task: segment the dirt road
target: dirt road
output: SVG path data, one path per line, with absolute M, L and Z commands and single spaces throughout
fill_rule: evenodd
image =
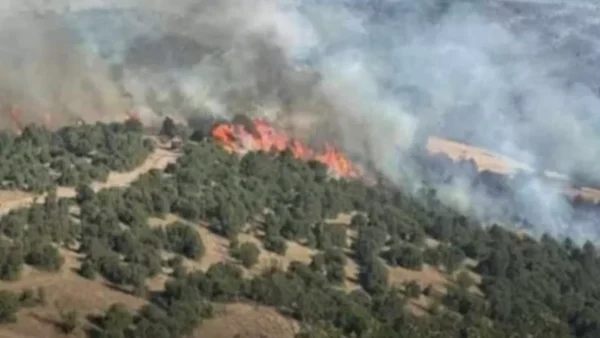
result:
M 178 157 L 178 153 L 158 147 L 153 153 L 149 155 L 145 162 L 137 168 L 129 172 L 118 173 L 114 172 L 110 173 L 106 182 L 94 182 L 91 187 L 96 191 L 106 188 L 115 187 L 123 187 L 133 182 L 141 175 L 148 172 L 152 169 L 157 169 L 162 170 L 170 163 L 174 163 Z M 14 209 L 25 207 L 35 202 L 42 203 L 45 197 L 44 194 L 37 195 L 20 191 L 5 191 L 0 191 L 0 215 L 3 215 Z M 71 187 L 58 187 L 57 194 L 59 198 L 65 197 L 66 198 L 74 197 L 76 193 L 75 189 Z

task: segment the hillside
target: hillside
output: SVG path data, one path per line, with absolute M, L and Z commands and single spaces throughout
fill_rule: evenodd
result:
M 570 183 L 567 177 L 555 172 L 544 172 L 540 174 L 534 172 L 531 166 L 514 160 L 506 156 L 486 150 L 482 148 L 437 137 L 429 137 L 426 147 L 427 151 L 431 154 L 442 154 L 457 162 L 473 160 L 479 171 L 487 171 L 501 175 L 513 175 L 521 172 L 535 175 L 549 184 L 553 184 L 556 188 L 570 198 L 574 198 L 578 196 L 588 201 L 596 203 L 600 201 L 600 190 L 596 188 L 581 186 L 576 186 Z
M 390 186 L 367 185 L 353 178 L 334 178 L 328 174 L 328 161 L 298 159 L 292 151 L 230 153 L 211 138 L 199 139 L 192 136 L 175 149 L 152 140 L 153 150 L 139 168 L 108 175 L 102 184 L 88 180 L 74 188 L 51 188 L 35 203 L 29 192 L 15 193 L 17 203 L 5 192 L 4 214 L 0 220 L 0 337 L 58 337 L 65 336 L 120 337 L 350 337 L 594 337 L 600 334 L 600 288 L 594 281 L 600 273 L 600 263 L 594 244 L 579 246 L 569 240 L 560 242 L 547 236 L 537 240 L 493 226 L 488 228 L 439 204 L 434 190 L 425 190 L 418 199 Z M 114 127 L 115 137 L 131 129 Z

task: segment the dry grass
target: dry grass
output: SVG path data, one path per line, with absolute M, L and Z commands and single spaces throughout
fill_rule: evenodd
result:
M 106 188 L 115 187 L 122 187 L 131 183 L 143 174 L 148 172 L 153 169 L 163 170 L 170 163 L 174 163 L 180 154 L 158 147 L 153 153 L 149 155 L 143 164 L 132 171 L 119 173 L 113 172 L 109 174 L 106 182 L 96 182 L 92 183 L 92 188 L 96 191 Z M 14 191 L 0 190 L 0 215 L 6 214 L 11 210 L 28 206 L 35 202 L 42 203 L 46 195 L 37 195 L 21 191 Z M 57 196 L 60 198 L 70 198 L 76 195 L 75 189 L 71 187 L 57 187 Z
M 514 160 L 506 156 L 477 147 L 437 137 L 430 137 L 427 144 L 427 150 L 433 154 L 445 154 L 455 161 L 462 160 L 473 160 L 480 171 L 487 170 L 498 174 L 507 175 L 515 174 L 518 171 L 533 172 L 532 167 L 528 165 Z M 582 198 L 596 203 L 600 201 L 600 189 L 596 189 L 587 187 L 579 188 L 572 187 L 567 184 L 564 176 L 556 173 L 546 172 L 546 176 L 545 180 L 549 183 L 556 185 L 556 189 L 562 190 L 565 195 L 572 198 L 578 196 Z
M 436 290 L 440 292 L 445 292 L 448 281 L 445 275 L 440 272 L 437 268 L 426 265 L 424 265 L 422 269 L 418 271 L 416 270 L 412 270 L 397 266 L 389 268 L 389 284 L 398 284 L 398 285 L 410 282 L 415 281 L 423 288 L 431 286 Z
M 352 212 L 348 213 L 342 213 L 338 214 L 335 218 L 326 220 L 325 223 L 332 224 L 337 224 L 350 225 L 353 216 L 357 214 L 357 212 Z
M 173 214 L 168 214 L 164 219 L 150 218 L 148 223 L 152 227 L 166 227 L 178 221 L 191 225 L 200 235 L 205 247 L 205 253 L 201 260 L 197 261 L 185 258 L 183 262 L 185 268 L 192 271 L 195 270 L 200 270 L 205 271 L 212 265 L 219 262 L 226 261 L 230 259 L 228 254 L 229 242 L 226 238 L 217 235 L 208 230 L 205 226 L 191 223 Z M 164 258 L 169 258 L 173 256 L 173 253 L 163 253 Z
M 180 154 L 160 147 L 157 147 L 153 153 L 149 155 L 142 165 L 130 172 L 118 173 L 112 172 L 108 177 L 106 182 L 95 182 L 93 185 L 94 190 L 98 190 L 111 187 L 122 187 L 128 185 L 136 180 L 140 176 L 148 172 L 153 169 L 164 170 L 168 164 L 176 162 Z
M 251 235 L 245 234 L 240 234 L 239 239 L 240 243 L 249 242 L 253 243 L 260 249 L 261 253 L 259 259 L 259 263 L 249 271 L 252 274 L 258 274 L 274 264 L 285 270 L 292 261 L 299 261 L 308 265 L 311 262 L 312 258 L 317 252 L 316 250 L 301 245 L 295 242 L 287 241 L 287 250 L 285 255 L 279 255 L 266 250 L 259 239 Z
M 206 251 L 200 262 L 184 259 L 184 266 L 189 269 L 206 271 L 210 266 L 216 263 L 226 261 L 232 261 L 233 259 L 229 254 L 230 241 L 227 239 L 212 232 L 203 224 L 195 224 L 184 220 L 173 214 L 169 214 L 163 219 L 159 219 L 153 218 L 149 220 L 150 226 L 167 226 L 176 221 L 180 221 L 189 224 L 199 232 L 205 246 Z M 285 255 L 279 255 L 266 250 L 259 239 L 249 234 L 241 233 L 238 238 L 240 244 L 247 242 L 254 243 L 260 250 L 259 262 L 252 269 L 245 271 L 248 275 L 254 275 L 258 274 L 274 264 L 286 270 L 292 261 L 296 260 L 308 264 L 316 251 L 292 241 L 287 241 L 287 250 Z
M 229 338 L 293 338 L 300 328 L 297 322 L 283 316 L 273 309 L 268 307 L 250 305 L 243 303 L 230 304 L 220 305 L 217 311 L 217 316 L 204 322 L 196 331 L 194 337 Z
M 16 291 L 29 288 L 45 287 L 48 295 L 48 304 L 54 304 L 54 300 L 60 300 L 68 308 L 78 309 L 82 314 L 98 313 L 114 303 L 120 302 L 133 309 L 140 307 L 145 301 L 114 289 L 100 280 L 92 281 L 81 278 L 74 272 L 79 266 L 78 256 L 74 252 L 62 250 L 66 260 L 64 268 L 57 274 L 48 274 L 29 268 L 25 269 L 22 280 L 12 283 L 0 283 L 0 288 Z M 282 316 L 271 308 L 253 306 L 246 304 L 219 305 L 218 315 L 214 318 L 206 321 L 196 332 L 196 337 L 261 337 L 293 337 L 293 333 L 298 331 L 298 324 Z M 51 305 L 20 311 L 18 323 L 0 327 L 0 337 L 15 338 L 38 337 L 43 333 L 44 337 L 61 337 L 55 328 L 58 317 L 56 308 Z M 252 269 L 245 271 L 247 275 L 253 275 L 261 272 L 265 268 L 275 263 L 285 269 L 294 259 L 308 264 L 316 251 L 293 242 L 288 242 L 288 251 L 284 257 L 264 250 L 261 243 L 256 237 L 246 234 L 239 235 L 240 243 L 249 242 L 255 243 L 261 250 L 260 262 Z M 183 261 L 189 270 L 205 270 L 212 264 L 233 259 L 228 254 L 229 240 L 210 232 L 205 226 L 194 226 L 202 237 L 206 248 L 206 254 L 200 262 L 187 259 Z M 445 276 L 435 269 L 426 266 L 422 271 L 415 271 L 397 267 L 390 267 L 390 284 L 401 284 L 415 280 L 423 287 L 431 285 L 442 293 L 448 281 Z M 433 301 L 430 297 L 423 296 L 411 300 L 408 305 L 412 312 L 418 315 L 426 314 Z M 358 288 L 356 281 L 359 266 L 349 258 L 345 268 L 347 277 L 345 287 L 348 291 Z M 154 291 L 162 290 L 167 279 L 167 274 L 162 274 L 148 281 L 149 288 Z M 163 219 L 152 218 L 148 221 L 151 226 L 167 226 L 180 219 L 174 215 L 168 215 Z M 166 257 L 173 255 L 165 253 Z
M 98 191 L 102 189 L 114 187 L 123 187 L 128 185 L 136 180 L 142 175 L 153 169 L 157 169 L 161 170 L 165 169 L 168 164 L 176 162 L 179 154 L 160 147 L 157 147 L 154 152 L 149 155 L 142 165 L 131 171 L 127 172 L 111 172 L 108 176 L 106 182 L 93 182 L 92 187 L 94 191 Z M 60 197 L 74 197 L 76 193 L 74 188 L 68 187 L 59 187 L 56 194 Z
M 572 198 L 579 196 L 585 200 L 591 201 L 595 203 L 600 202 L 600 189 L 585 187 L 581 188 L 565 187 L 564 190 L 566 195 Z
M 480 170 L 487 170 L 501 174 L 511 174 L 519 170 L 532 171 L 531 167 L 525 164 L 516 161 L 506 156 L 473 146 L 436 137 L 430 137 L 427 144 L 427 150 L 432 154 L 440 153 L 445 154 L 455 161 L 464 159 L 468 160 L 472 159 Z
M 7 213 L 11 210 L 26 207 L 33 203 L 36 197 L 36 195 L 26 192 L 20 191 L 0 190 L 0 215 L 3 215 Z
M 442 273 L 436 268 L 426 265 L 419 271 L 406 269 L 401 267 L 389 267 L 389 281 L 390 285 L 394 285 L 401 286 L 413 281 L 417 283 L 423 290 L 430 286 L 435 294 L 428 296 L 421 294 L 417 299 L 410 299 L 407 305 L 411 312 L 418 316 L 426 315 L 431 308 L 436 303 L 435 299 L 444 295 L 447 291 L 448 286 L 455 284 L 456 278 L 460 272 L 465 270 L 474 283 L 468 290 L 474 294 L 479 296 L 483 296 L 482 292 L 479 288 L 481 281 L 481 277 L 477 274 L 465 269 L 461 269 L 454 272 L 450 278 Z
M 17 292 L 27 288 L 36 289 L 41 287 L 45 289 L 47 297 L 47 305 L 21 310 L 18 314 L 18 323 L 0 326 L 0 337 L 4 338 L 55 337 L 64 337 L 55 329 L 59 318 L 54 304 L 58 301 L 67 309 L 76 309 L 83 315 L 102 312 L 114 303 L 122 303 L 130 308 L 135 309 L 146 303 L 146 301 L 115 289 L 100 279 L 96 281 L 90 281 L 79 276 L 76 271 L 80 264 L 77 254 L 71 251 L 60 250 L 66 262 L 59 273 L 48 273 L 36 270 L 26 266 L 20 279 L 14 282 L 0 282 L 0 289 L 13 291 Z M 168 164 L 176 161 L 178 154 L 159 147 L 151 154 L 141 166 L 132 171 L 124 173 L 111 173 L 106 182 L 101 183 L 97 182 L 93 183 L 93 187 L 96 191 L 104 188 L 121 186 L 125 186 L 136 180 L 139 176 L 153 169 L 164 169 Z M 0 215 L 8 213 L 12 209 L 28 206 L 36 201 L 41 203 L 45 197 L 19 191 L 0 191 Z M 56 191 L 59 197 L 75 197 L 75 189 L 67 187 L 61 187 Z M 149 286 L 156 288 L 156 284 L 164 285 L 165 276 L 159 276 L 164 280 L 152 280 Z
M 77 254 L 66 250 L 61 250 L 61 254 L 65 257 L 65 264 L 59 273 L 48 273 L 36 270 L 26 266 L 20 280 L 13 282 L 0 282 L 0 289 L 18 292 L 24 289 L 29 288 L 34 290 L 41 287 L 45 289 L 47 301 L 45 306 L 24 309 L 18 312 L 18 322 L 0 326 L 0 338 L 18 338 L 41 337 L 48 338 L 65 336 L 56 329 L 59 322 L 58 310 L 55 305 L 58 301 L 64 309 L 76 309 L 80 314 L 83 322 L 85 322 L 84 317 L 89 314 L 99 314 L 106 310 L 113 303 L 122 303 L 131 309 L 136 309 L 144 305 L 147 301 L 117 290 L 101 280 L 91 281 L 79 276 L 76 271 L 80 264 Z M 82 331 L 75 336 L 83 336 Z

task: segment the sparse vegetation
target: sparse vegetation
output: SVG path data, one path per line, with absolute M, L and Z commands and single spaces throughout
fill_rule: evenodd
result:
M 61 330 L 66 334 L 70 334 L 78 328 L 79 324 L 79 315 L 77 311 L 72 309 L 70 310 L 63 310 L 59 310 L 60 318 L 60 323 L 59 325 Z
M 184 140 L 181 158 L 164 172 L 153 169 L 126 188 L 107 188 L 96 193 L 82 180 L 76 180 L 77 193 L 74 199 L 58 199 L 52 189 L 42 204 L 11 211 L 0 219 L 0 278 L 13 281 L 20 278 L 24 263 L 51 274 L 65 268 L 60 252 L 76 246 L 81 262 L 78 273 L 92 281 L 97 274 L 120 289 L 148 299 L 149 303 L 134 313 L 119 304 L 109 308 L 97 325 L 105 337 L 181 337 L 189 335 L 206 319 L 216 315 L 214 302 L 252 302 L 272 307 L 303 324 L 302 337 L 508 337 L 512 335 L 538 337 L 593 337 L 600 334 L 600 286 L 594 282 L 600 274 L 600 260 L 593 244 L 579 245 L 545 236 L 538 241 L 495 226 L 487 228 L 439 203 L 434 190 L 423 188 L 418 199 L 390 186 L 368 186 L 359 181 L 327 179 L 322 164 L 297 160 L 289 153 L 249 153 L 241 157 L 230 154 L 209 140 Z M 33 130 L 22 136 L 34 145 L 58 143 L 59 156 L 90 156 L 110 170 L 130 168 L 143 159 L 150 149 L 138 130 L 114 124 L 65 129 L 55 134 Z M 233 239 L 252 234 L 260 239 L 265 249 L 283 256 L 299 244 L 315 249 L 311 262 L 292 261 L 286 269 L 275 267 L 245 270 L 262 261 L 260 248 L 251 242 L 235 243 Z M 203 271 L 191 266 L 204 260 L 210 247 L 199 226 L 231 242 L 234 260 L 217 262 Z M 448 278 L 441 290 L 415 282 L 407 283 L 402 291 L 392 277 L 400 269 L 416 273 L 434 269 Z M 34 306 L 35 293 L 25 290 L 21 296 L 0 290 L 0 322 L 13 322 L 20 306 Z M 83 314 L 75 310 L 59 311 L 61 326 L 66 334 L 84 325 Z M 164 273 L 164 268 L 174 269 L 163 289 L 150 297 L 145 282 Z M 417 317 L 410 308 L 424 297 L 433 305 L 424 305 L 423 315 Z M 167 221 L 159 227 L 149 226 L 149 218 L 162 219 L 174 214 L 179 221 Z M 353 215 L 349 225 L 329 221 L 340 214 Z M 343 287 L 348 283 L 363 290 L 349 292 Z M 98 154 L 118 154 L 114 162 Z M 347 272 L 352 264 L 357 264 L 355 276 Z M 83 134 L 90 140 L 80 143 Z M 482 281 L 471 278 L 477 273 Z M 49 158 L 59 157 L 51 151 Z

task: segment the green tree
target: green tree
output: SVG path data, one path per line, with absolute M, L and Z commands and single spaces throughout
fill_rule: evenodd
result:
M 83 204 L 84 202 L 92 200 L 95 195 L 94 190 L 88 185 L 81 185 L 76 188 L 76 200 L 78 204 Z
M 359 277 L 359 282 L 364 289 L 371 294 L 379 294 L 385 292 L 388 284 L 388 271 L 384 264 L 377 259 L 372 259 L 374 260 L 367 261 L 364 265 L 360 266 Z
M 421 292 L 421 288 L 419 284 L 415 281 L 411 281 L 405 285 L 405 292 L 407 297 L 412 298 L 417 298 L 420 296 Z
M 205 252 L 205 248 L 199 233 L 185 223 L 177 222 L 169 226 L 165 229 L 166 247 L 170 250 L 192 259 L 201 259 Z
M 79 326 L 79 313 L 75 310 L 62 310 L 62 308 L 59 312 L 60 318 L 60 328 L 65 334 L 69 334 L 75 331 Z
M 460 272 L 459 272 L 456 278 L 456 281 L 458 285 L 461 289 L 467 290 L 468 288 L 474 284 L 474 281 L 467 271 L 462 271 Z
M 16 321 L 16 314 L 19 309 L 19 297 L 15 294 L 11 292 L 3 290 L 0 290 L 0 323 L 8 323 Z
M 280 255 L 285 255 L 285 254 L 287 250 L 287 243 L 285 239 L 283 237 L 279 236 L 271 236 L 273 237 L 266 236 L 263 240 L 263 244 L 265 249 L 276 253 Z
M 153 322 L 146 318 L 142 318 L 137 324 L 131 334 L 132 338 L 171 338 L 175 336 L 173 330 L 167 325 L 161 321 L 157 322 Z
M 331 282 L 337 284 L 343 283 L 345 279 L 345 271 L 346 257 L 343 251 L 339 249 L 333 249 L 327 249 L 324 254 L 324 259 L 326 275 L 327 279 Z
M 367 225 L 368 223 L 368 219 L 365 215 L 361 213 L 356 213 L 351 219 L 351 221 L 350 226 L 354 229 L 359 229 Z
M 21 247 L 12 245 L 5 241 L 0 241 L 0 279 L 12 281 L 13 280 L 17 280 L 20 276 L 23 267 L 24 259 Z
M 386 232 L 378 228 L 372 227 L 365 227 L 359 229 L 358 239 L 356 241 L 354 245 L 354 249 L 356 258 L 359 263 L 363 264 L 374 259 L 374 258 L 378 256 L 386 240 Z
M 47 243 L 39 246 L 36 245 L 32 247 L 30 252 L 26 255 L 25 260 L 26 263 L 44 270 L 55 272 L 59 271 L 64 262 L 64 258 L 60 255 L 59 251 L 51 244 Z
M 393 265 L 398 265 L 410 269 L 417 270 L 421 270 L 423 262 L 423 255 L 420 249 L 412 245 L 397 243 L 387 252 L 386 252 L 385 256 L 388 262 Z
M 253 243 L 249 242 L 245 242 L 238 247 L 240 248 L 235 249 L 233 253 L 234 257 L 240 260 L 243 266 L 247 268 L 251 268 L 253 266 L 258 262 L 260 254 L 259 248 Z
M 78 272 L 83 277 L 91 280 L 95 279 L 97 271 L 96 270 L 93 263 L 88 260 L 85 260 L 82 264 Z
M 171 139 L 178 135 L 178 129 L 173 119 L 169 117 L 166 117 L 163 121 L 163 123 L 160 131 L 160 135 L 163 135 Z
M 111 305 L 104 315 L 102 319 L 102 326 L 105 330 L 109 330 L 113 332 L 124 333 L 133 323 L 134 318 L 130 311 L 121 303 L 117 303 L 112 305 Z

